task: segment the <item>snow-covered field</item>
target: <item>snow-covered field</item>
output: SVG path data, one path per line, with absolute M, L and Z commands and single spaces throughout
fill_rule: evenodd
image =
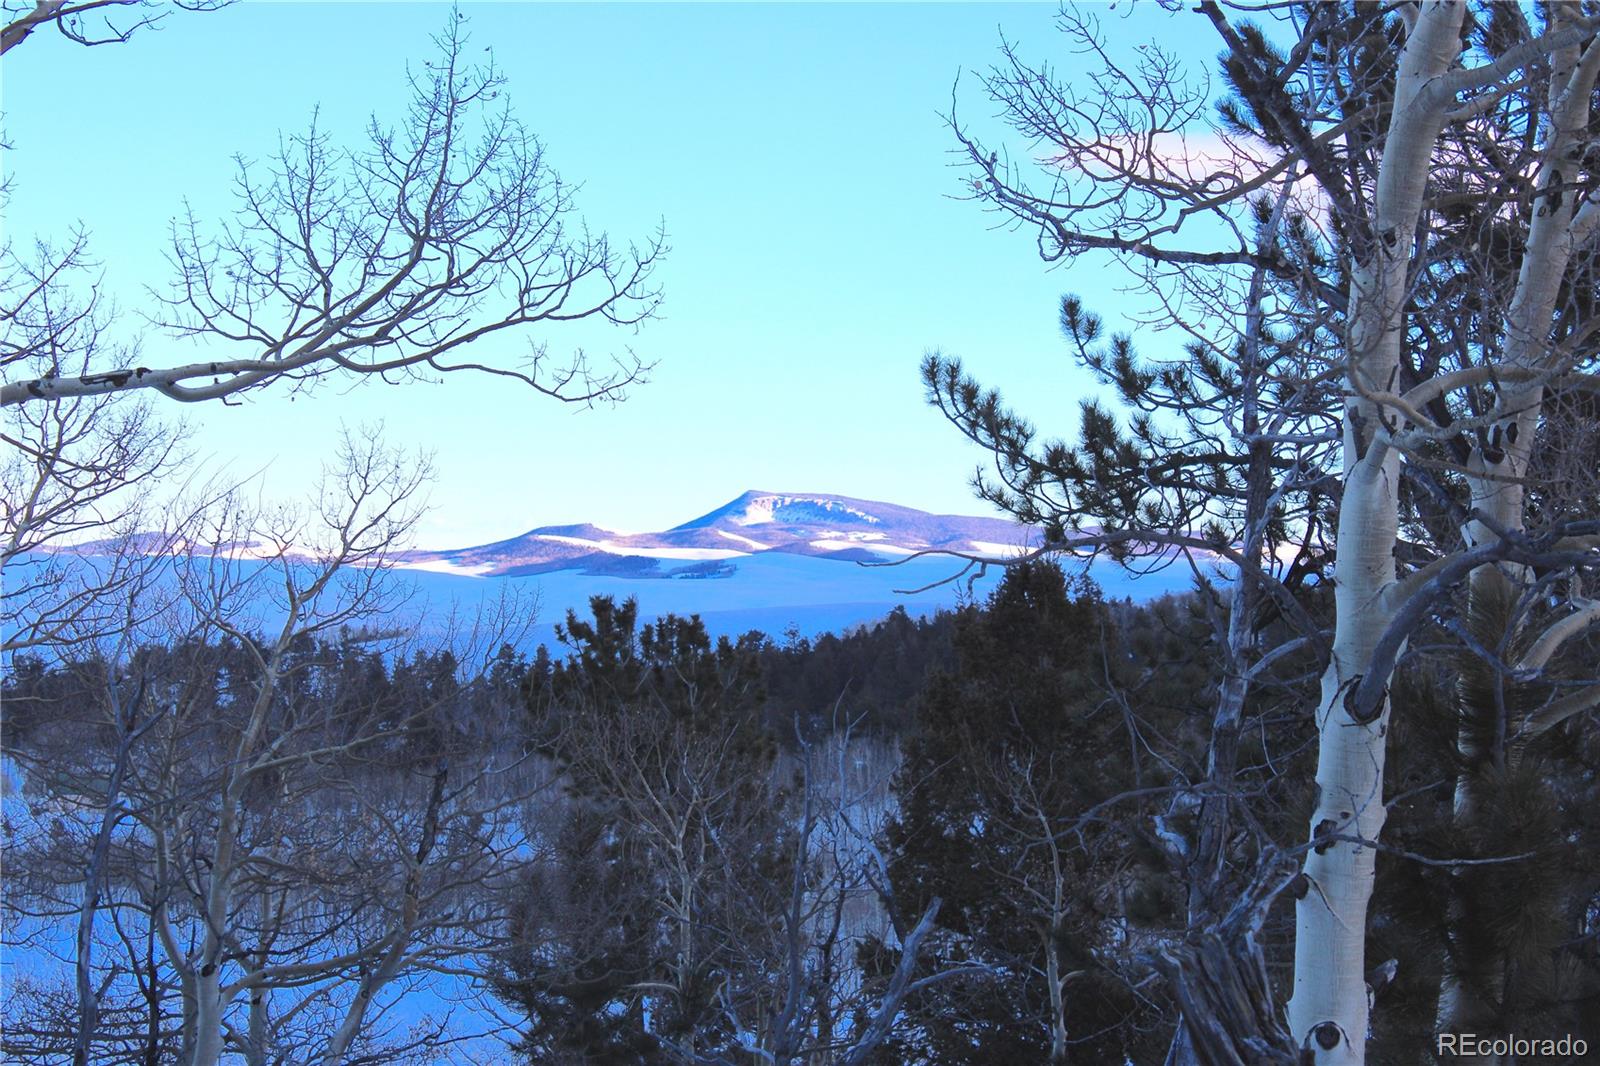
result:
M 424 645 L 452 635 L 508 596 L 535 610 L 532 624 L 520 626 L 510 642 L 525 652 L 555 641 L 555 627 L 570 609 L 586 616 L 590 597 L 635 598 L 644 621 L 668 614 L 700 616 L 713 637 L 759 630 L 779 640 L 790 630 L 808 638 L 873 622 L 901 605 L 914 617 L 926 616 L 974 598 L 981 602 L 997 584 L 1002 570 L 993 566 L 980 578 L 976 567 L 962 577 L 963 559 L 927 556 L 890 565 L 867 565 L 843 560 L 775 552 L 718 561 L 673 572 L 634 576 L 565 570 L 522 576 L 482 576 L 438 572 L 415 565 L 393 572 L 392 581 L 406 592 L 403 602 L 387 615 L 365 620 L 368 626 L 412 632 Z M 1145 600 L 1189 587 L 1191 577 L 1179 566 L 1134 579 L 1110 563 L 1095 563 L 1090 570 L 1108 598 Z M 257 574 L 262 601 L 250 611 L 260 626 L 272 625 L 276 614 L 269 601 L 282 582 L 257 571 L 268 564 L 246 559 L 233 561 L 241 575 Z M 95 557 L 84 557 L 83 566 L 93 569 Z M 12 562 L 13 567 L 26 567 L 25 559 Z
M 899 605 L 915 618 L 955 606 L 962 598 L 985 598 L 999 582 L 999 567 L 969 582 L 971 574 L 932 588 L 926 587 L 957 576 L 964 563 L 950 558 L 921 558 L 886 567 L 797 555 L 774 553 L 746 557 L 730 563 L 726 576 L 637 578 L 562 571 L 525 577 L 478 577 L 410 571 L 400 575 L 418 592 L 408 610 L 417 615 L 422 632 L 456 608 L 458 615 L 487 602 L 507 589 L 539 598 L 538 620 L 525 644 L 554 643 L 554 627 L 570 608 L 584 615 L 590 597 L 600 595 L 637 599 L 642 619 L 669 614 L 699 615 L 713 635 L 737 635 L 755 628 L 777 639 L 792 628 L 804 637 L 839 631 L 881 618 Z M 1190 587 L 1189 572 L 1176 566 L 1136 580 L 1111 564 L 1096 564 L 1090 570 L 1108 598 L 1146 600 Z

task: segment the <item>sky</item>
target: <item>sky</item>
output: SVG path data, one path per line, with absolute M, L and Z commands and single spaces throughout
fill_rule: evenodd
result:
M 511 537 L 537 525 L 587 521 L 626 532 L 665 529 L 713 509 L 745 490 L 835 493 L 948 513 L 989 514 L 968 483 L 984 456 L 925 402 L 917 365 L 930 349 L 957 355 L 1050 435 L 1068 435 L 1090 380 L 1071 364 L 1055 323 L 1061 294 L 1080 292 L 1116 326 L 1122 279 L 1108 261 L 1087 258 L 1054 270 L 1039 260 L 1033 237 L 962 197 L 965 182 L 945 120 L 954 90 L 963 115 L 983 124 L 995 111 L 972 75 L 997 60 L 1001 35 L 1070 73 L 1052 4 L 625 4 L 463 3 L 474 51 L 487 50 L 506 78 L 511 105 L 565 179 L 582 184 L 577 209 L 588 225 L 626 243 L 665 223 L 670 251 L 655 274 L 666 295 L 661 316 L 637 331 L 555 326 L 538 334 L 554 357 L 581 345 L 594 357 L 630 348 L 656 368 L 621 404 L 585 409 L 559 404 L 502 380 L 455 373 L 438 382 L 337 384 L 294 399 L 284 388 L 254 393 L 242 405 L 165 405 L 189 424 L 197 460 L 218 471 L 262 471 L 269 497 L 306 494 L 344 426 L 382 422 L 390 442 L 431 452 L 437 476 L 417 543 L 444 549 Z M 179 13 L 123 45 L 83 49 L 42 31 L 6 57 L 0 75 L 12 199 L 5 218 L 10 239 L 56 238 L 82 225 L 143 364 L 191 361 L 195 351 L 141 323 L 147 286 L 166 287 L 169 220 L 187 205 L 207 223 L 228 218 L 235 155 L 261 160 L 313 115 L 338 144 L 359 142 L 370 115 L 390 123 L 404 116 L 407 68 L 427 59 L 451 9 L 438 3 L 280 3 L 251 0 L 212 14 Z M 1159 10 L 1104 11 L 1118 46 L 1174 36 Z M 475 354 L 484 362 L 522 349 L 493 339 Z

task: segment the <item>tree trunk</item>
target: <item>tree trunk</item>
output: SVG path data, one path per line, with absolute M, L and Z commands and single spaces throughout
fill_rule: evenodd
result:
M 143 987 L 145 998 L 145 1039 L 141 1066 L 159 1066 L 162 1056 L 162 985 L 160 969 L 156 953 L 156 936 L 152 927 L 147 934 L 145 956 L 148 966 L 148 974 Z
M 1398 371 L 1409 260 L 1434 147 L 1444 121 L 1445 99 L 1429 84 L 1450 69 L 1458 56 L 1463 9 L 1459 4 L 1432 4 L 1419 11 L 1400 58 L 1393 107 L 1375 192 L 1374 226 L 1352 272 L 1343 441 L 1343 492 L 1337 528 L 1336 618 L 1332 657 L 1324 677 L 1316 721 L 1319 737 L 1315 806 L 1310 825 L 1312 848 L 1305 857 L 1303 891 L 1297 904 L 1294 988 L 1289 1006 L 1291 1031 L 1316 1066 L 1357 1066 L 1364 1062 L 1369 1010 L 1364 953 L 1367 913 L 1374 880 L 1374 850 L 1350 839 L 1376 841 L 1385 821 L 1382 787 L 1389 709 L 1385 699 L 1374 716 L 1359 721 L 1345 707 L 1345 695 L 1361 678 L 1398 605 L 1393 602 L 1398 514 L 1399 453 L 1381 438 L 1383 410 L 1362 394 L 1390 388 Z
M 125 712 L 119 701 L 114 704 L 121 735 L 104 802 L 104 808 L 85 878 L 76 939 L 75 987 L 78 1010 L 78 1030 L 75 1036 L 72 1066 L 88 1066 L 93 1038 L 99 1023 L 100 992 L 93 987 L 93 938 L 103 887 L 106 882 L 112 836 L 120 819 L 122 786 L 127 770 L 131 749 L 137 738 L 134 726 L 142 691 Z
M 1583 50 L 1574 45 L 1552 55 L 1549 125 L 1534 188 L 1548 191 L 1536 202 L 1505 327 L 1503 365 L 1532 370 L 1548 364 L 1553 320 L 1561 284 L 1585 228 L 1594 225 L 1577 219 L 1581 199 L 1571 191 L 1561 194 L 1559 163 L 1585 143 L 1600 56 L 1600 43 L 1592 39 Z M 1525 482 L 1545 399 L 1543 385 L 1536 380 L 1506 397 L 1504 407 L 1511 414 L 1479 440 L 1468 465 L 1473 509 L 1488 520 L 1470 520 L 1462 532 L 1470 547 L 1494 542 L 1500 531 L 1519 532 L 1525 527 Z M 1481 1026 L 1497 1022 L 1507 961 L 1503 954 L 1486 959 L 1474 974 L 1446 973 L 1441 986 L 1438 1023 L 1440 1032 L 1484 1031 Z M 1483 806 L 1476 768 L 1505 754 L 1486 743 L 1483 729 L 1463 716 L 1457 739 L 1460 767 L 1453 797 L 1453 822 L 1458 833 L 1466 829 Z M 1505 564 L 1482 567 L 1470 576 L 1469 612 L 1503 595 L 1506 579 L 1521 576 L 1518 568 Z M 1450 912 L 1451 937 L 1471 934 L 1459 926 L 1468 918 L 1454 900 Z
M 1180 1026 L 1166 1058 L 1169 1064 L 1180 1055 L 1198 1066 L 1301 1066 L 1303 1058 L 1278 1011 L 1257 935 L 1278 893 L 1291 883 L 1285 881 L 1287 862 L 1268 854 L 1255 880 L 1226 915 L 1203 929 L 1191 930 L 1182 944 L 1162 950 L 1151 962 L 1168 981 L 1181 1012 Z
M 221 994 L 220 968 L 213 962 L 202 965 L 196 977 L 195 1016 L 195 1034 L 190 1057 L 184 1066 L 218 1066 L 222 1053 L 223 1033 L 222 1018 L 223 1004 Z
M 1251 653 L 1254 647 L 1262 562 L 1275 480 L 1270 445 L 1260 437 L 1261 344 L 1264 327 L 1265 270 L 1256 269 L 1249 288 L 1241 348 L 1244 354 L 1239 429 L 1248 441 L 1246 448 L 1249 457 L 1240 570 L 1230 588 L 1226 630 L 1222 633 L 1224 677 L 1218 691 L 1207 758 L 1207 770 L 1195 846 L 1187 868 L 1187 930 L 1213 930 L 1225 911 L 1222 899 L 1230 809 L 1233 804 L 1242 718 L 1250 687 Z M 1198 1066 L 1200 1060 L 1191 1031 L 1180 1016 L 1164 1066 Z M 1293 182 L 1286 179 L 1270 217 L 1258 241 L 1258 251 L 1267 255 L 1277 241 Z
M 1046 956 L 1047 964 L 1047 978 L 1051 1016 L 1051 1047 L 1049 1063 L 1062 1063 L 1067 1061 L 1067 1030 L 1064 1011 L 1064 987 L 1065 979 L 1061 971 L 1059 943 L 1053 926 L 1047 932 Z

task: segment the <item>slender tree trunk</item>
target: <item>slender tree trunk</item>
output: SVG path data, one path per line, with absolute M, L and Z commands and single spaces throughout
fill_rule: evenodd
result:
M 145 956 L 148 963 L 148 977 L 143 989 L 145 997 L 145 1041 L 141 1066 L 159 1066 L 162 1055 L 161 1027 L 162 1017 L 161 1007 L 163 998 L 160 968 L 156 953 L 156 938 L 153 920 L 147 933 Z
M 1213 720 L 1205 786 L 1194 850 L 1188 866 L 1187 938 L 1209 937 L 1215 951 L 1214 925 L 1220 917 L 1229 809 L 1237 765 L 1237 750 L 1244 704 L 1248 691 L 1244 653 L 1248 642 L 1254 602 L 1249 573 L 1241 573 L 1232 589 L 1225 661 L 1226 676 L 1220 686 Z M 1179 1018 L 1164 1066 L 1203 1066 L 1186 1014 Z M 1172 956 L 1179 965 L 1203 966 L 1212 961 L 1200 950 L 1185 950 Z M 1198 972 L 1185 974 L 1184 981 L 1203 984 L 1207 975 Z M 1242 1031 L 1232 1034 L 1241 1045 L 1256 1034 Z M 1252 558 L 1247 544 L 1245 557 L 1249 568 Z M 1233 948 L 1243 952 L 1245 945 L 1236 943 Z
M 249 1045 L 245 1051 L 246 1066 L 268 1066 L 271 1041 L 267 1003 L 267 992 L 263 989 L 253 989 L 250 996 L 248 1017 Z
M 160 1030 L 159 995 L 152 995 L 147 1004 L 145 1041 L 142 1062 L 144 1066 L 160 1066 L 162 1059 L 162 1045 Z
M 191 1057 L 186 1066 L 218 1066 L 223 1048 L 223 1014 L 227 1005 L 223 999 L 222 944 L 221 931 L 227 927 L 229 907 L 233 894 L 232 878 L 236 843 L 238 798 L 232 781 L 223 790 L 223 806 L 212 856 L 211 880 L 203 901 L 206 920 L 206 930 L 194 969 L 195 1038 Z
M 1238 431 L 1249 441 L 1241 570 L 1230 587 L 1227 626 L 1222 635 L 1224 677 L 1219 687 L 1212 725 L 1198 832 L 1188 868 L 1187 930 L 1191 933 L 1213 930 L 1229 907 L 1222 897 L 1227 860 L 1226 849 L 1235 785 L 1242 718 L 1250 687 L 1249 671 L 1259 599 L 1259 583 L 1275 475 L 1270 444 L 1261 438 L 1259 391 L 1261 387 L 1260 354 L 1264 317 L 1265 271 L 1258 269 L 1251 280 L 1242 340 L 1243 358 Z M 1164 1066 L 1199 1066 L 1198 1050 L 1188 1025 L 1180 1017 Z M 1263 255 L 1270 254 L 1276 243 L 1292 185 L 1287 178 L 1257 248 Z M 1241 1047 L 1261 1034 L 1242 1032 L 1235 1034 Z M 1202 955 L 1192 952 L 1178 957 L 1199 964 Z M 1188 980 L 1203 980 L 1197 973 Z
M 93 985 L 93 938 L 103 887 L 106 882 L 112 836 L 120 819 L 121 795 L 132 747 L 136 740 L 135 718 L 143 691 L 125 711 L 119 700 L 113 704 L 121 734 L 104 802 L 104 807 L 85 881 L 76 937 L 75 981 L 78 1015 L 72 1061 L 74 1066 L 87 1066 L 92 1042 L 99 1023 L 100 992 Z
M 1464 8 L 1458 4 L 1428 4 L 1417 13 L 1400 58 L 1393 107 L 1375 192 L 1374 226 L 1352 272 L 1346 377 L 1349 387 L 1343 429 L 1343 492 L 1337 528 L 1336 619 L 1332 658 L 1324 676 L 1316 721 L 1319 737 L 1315 803 L 1297 908 L 1294 989 L 1289 1007 L 1291 1031 L 1316 1066 L 1355 1066 L 1364 1063 L 1369 1024 L 1364 943 L 1374 876 L 1375 850 L 1352 840 L 1377 840 L 1385 819 L 1382 789 L 1389 711 L 1386 699 L 1369 720 L 1358 720 L 1345 708 L 1345 696 L 1369 668 L 1373 651 L 1396 611 L 1394 550 L 1398 531 L 1399 453 L 1381 437 L 1383 410 L 1362 394 L 1391 388 L 1398 371 L 1409 260 L 1434 147 L 1443 124 L 1446 102 L 1428 84 L 1452 68 L 1458 53 Z
M 234 896 L 244 798 L 258 742 L 265 731 L 275 692 L 281 659 L 291 637 L 296 615 L 292 609 L 278 640 L 269 653 L 247 723 L 234 750 L 231 764 L 224 770 L 219 787 L 220 806 L 210 861 L 210 879 L 202 903 L 207 926 L 195 968 L 196 1029 L 192 1055 L 186 1066 L 218 1066 L 223 1048 L 223 1016 L 228 1006 L 223 994 L 222 931 L 227 928 Z
M 272 1039 L 268 1005 L 269 991 L 261 986 L 249 989 L 248 1032 L 249 1045 L 246 1050 L 246 1066 L 268 1066 Z M 272 927 L 272 909 L 269 893 L 265 888 L 257 892 L 258 925 L 263 932 L 263 939 L 267 936 L 266 931 Z M 258 968 L 265 968 L 270 962 L 270 953 L 265 942 L 256 955 L 255 963 Z
M 363 1026 L 374 999 L 399 971 L 419 918 L 424 872 L 437 842 L 449 765 L 441 762 L 434 774 L 417 846 L 405 881 L 399 920 L 388 936 L 392 942 L 377 964 L 361 981 L 343 1020 L 326 1047 L 323 1059 L 324 1066 L 337 1066 L 345 1061 L 351 1047 Z
M 1574 191 L 1561 189 L 1560 164 L 1587 136 L 1591 101 L 1600 67 L 1600 42 L 1592 38 L 1584 48 L 1575 45 L 1554 54 L 1548 95 L 1549 123 L 1534 187 L 1543 191 L 1536 202 L 1505 327 L 1503 365 L 1528 370 L 1548 365 L 1552 326 L 1560 287 L 1576 247 L 1595 223 L 1578 217 L 1581 202 Z M 1469 461 L 1472 506 L 1485 520 L 1470 520 L 1463 532 L 1469 546 L 1493 543 L 1500 530 L 1516 534 L 1524 529 L 1526 500 L 1525 482 L 1545 398 L 1542 384 L 1537 380 L 1507 396 L 1504 406 L 1511 415 L 1481 438 Z M 1441 985 L 1437 1028 L 1442 1032 L 1482 1031 L 1502 1020 L 1505 976 L 1508 962 L 1503 953 L 1493 953 L 1470 973 L 1447 971 Z M 1481 814 L 1490 798 L 1481 795 L 1484 765 L 1505 758 L 1504 731 L 1495 732 L 1463 716 L 1457 740 L 1460 767 L 1453 796 L 1453 823 L 1459 835 Z M 1469 581 L 1469 612 L 1506 595 L 1506 582 L 1520 577 L 1520 569 L 1504 564 L 1475 570 Z M 1449 910 L 1450 937 L 1458 941 L 1474 934 L 1463 926 L 1473 920 L 1455 898 Z M 1499 1060 L 1496 1056 L 1482 1060 L 1490 1066 Z
M 1067 1061 L 1067 1043 L 1068 1033 L 1065 1019 L 1064 988 L 1065 978 L 1061 971 L 1059 946 L 1054 927 L 1046 930 L 1047 942 L 1046 948 L 1047 976 L 1051 1016 L 1051 1047 L 1049 1063 L 1062 1063 Z

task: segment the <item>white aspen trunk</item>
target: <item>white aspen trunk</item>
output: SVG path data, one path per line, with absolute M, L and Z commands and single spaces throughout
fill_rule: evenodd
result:
M 222 994 L 221 931 L 225 926 L 231 892 L 231 871 L 234 847 L 234 821 L 230 807 L 225 807 L 219 822 L 217 842 L 213 852 L 212 880 L 205 898 L 206 929 L 199 958 L 194 966 L 195 1034 L 190 1061 L 185 1066 L 218 1066 L 223 1048 L 223 1016 L 226 1006 Z M 225 802 L 233 800 L 230 794 Z
M 195 1034 L 190 1061 L 185 1066 L 217 1066 L 221 1057 L 223 1041 L 222 1019 L 221 974 L 220 967 L 214 962 L 202 963 L 196 976 L 195 1017 Z
M 1543 195 L 1534 211 L 1505 328 L 1503 365 L 1532 370 L 1548 365 L 1550 333 L 1560 286 L 1580 238 L 1575 229 L 1579 201 L 1575 190 Z M 1476 447 L 1470 459 L 1472 507 L 1505 531 L 1521 531 L 1525 525 L 1525 483 L 1544 400 L 1543 384 L 1537 380 L 1505 398 L 1510 417 L 1493 429 L 1488 449 Z M 1548 95 L 1549 123 L 1534 184 L 1536 190 L 1554 190 L 1560 181 L 1559 164 L 1585 133 L 1600 60 L 1600 42 L 1592 41 L 1581 51 L 1576 45 L 1554 54 Z M 1474 975 L 1446 972 L 1441 985 L 1437 1021 L 1439 1032 L 1464 1032 L 1492 1021 L 1498 1010 L 1506 959 L 1492 958 Z M 1470 823 L 1485 802 L 1474 768 L 1496 754 L 1484 750 L 1471 722 L 1463 722 L 1456 741 L 1463 769 L 1457 776 L 1453 798 L 1453 820 L 1458 830 Z M 1470 576 L 1468 609 L 1495 593 L 1503 575 L 1516 577 L 1520 568 L 1505 564 L 1480 568 Z M 1470 521 L 1462 532 L 1469 547 L 1493 542 L 1496 536 L 1488 522 Z M 1466 918 L 1454 902 L 1451 908 L 1451 925 Z M 1469 978 L 1488 998 L 1475 992 L 1462 978 Z M 1500 1056 L 1484 1056 L 1486 1066 L 1497 1064 Z
M 198 991 L 192 973 L 184 969 L 181 973 L 182 1033 L 180 1052 L 180 1062 L 187 1064 L 193 1062 L 198 1038 Z
M 268 659 L 261 683 L 244 730 L 234 752 L 232 765 L 224 770 L 219 790 L 220 807 L 211 858 L 211 879 L 203 901 L 206 929 L 196 967 L 196 1032 L 192 1056 L 186 1066 L 218 1066 L 223 1048 L 223 1016 L 228 1005 L 224 998 L 221 965 L 223 946 L 222 934 L 227 925 L 234 894 L 233 878 L 239 844 L 239 822 L 249 769 L 248 761 L 266 725 L 274 694 L 281 656 L 288 643 L 295 617 L 293 611 Z
M 237 795 L 234 782 L 230 780 L 222 791 L 223 800 L 212 857 L 211 881 L 203 901 L 206 927 L 198 960 L 195 964 L 195 1035 L 191 1060 L 185 1066 L 218 1066 L 223 1046 L 223 1014 L 226 1008 L 222 993 L 221 959 L 223 947 L 221 932 L 226 927 L 232 894 L 232 875 L 236 842 Z
M 250 995 L 248 1022 L 249 1044 L 245 1052 L 247 1066 L 268 1066 L 271 1043 L 270 1025 L 267 1002 L 268 993 L 263 989 L 254 989 Z
M 246 1066 L 268 1066 L 272 1040 L 268 1002 L 269 990 L 261 986 L 249 989 L 248 1032 L 249 1045 L 246 1050 Z M 272 911 L 268 890 L 262 889 L 257 894 L 257 910 L 259 927 L 264 931 L 268 928 Z M 256 965 L 264 969 L 270 962 L 270 952 L 264 948 L 257 954 Z
M 1064 979 L 1061 973 L 1058 944 L 1052 928 L 1046 930 L 1047 977 L 1051 1017 L 1051 1048 L 1049 1062 L 1060 1063 L 1067 1061 L 1067 1039 L 1068 1035 L 1064 1014 Z
M 1391 614 L 1382 607 L 1382 591 L 1392 581 L 1398 459 L 1392 452 L 1378 464 L 1358 463 L 1346 482 L 1339 526 L 1339 567 L 1336 590 L 1338 617 L 1332 661 L 1324 676 L 1318 716 L 1317 802 L 1311 821 L 1312 840 L 1334 834 L 1371 840 L 1379 837 L 1384 820 L 1382 784 L 1388 709 L 1368 724 L 1353 721 L 1344 709 L 1344 696 L 1366 666 Z M 1374 878 L 1374 850 L 1347 841 L 1314 846 L 1304 862 L 1305 894 L 1297 903 L 1295 982 L 1290 1007 L 1290 1029 L 1298 1042 L 1314 1050 L 1316 1064 L 1362 1064 L 1368 1024 L 1364 955 L 1366 915 Z
M 170 838 L 183 836 L 181 824 L 156 823 L 151 826 L 156 862 L 156 878 L 151 890 L 150 907 L 152 933 L 160 942 L 162 950 L 178 974 L 181 1008 L 181 1036 L 179 1062 L 185 1064 L 193 1062 L 198 1034 L 198 1004 L 199 992 L 194 971 L 173 929 L 169 905 L 176 878 L 171 853 Z M 169 760 L 162 778 L 162 787 L 165 795 L 174 795 L 175 786 Z M 151 951 L 152 985 L 160 970 Z
M 1379 439 L 1382 411 L 1359 393 L 1391 388 L 1399 361 L 1408 264 L 1434 145 L 1444 122 L 1445 102 L 1428 85 L 1452 66 L 1458 53 L 1464 8 L 1458 4 L 1433 3 L 1421 8 L 1400 58 L 1393 107 L 1375 192 L 1371 244 L 1352 272 L 1346 375 L 1348 393 L 1344 421 L 1344 486 L 1337 529 L 1336 620 L 1332 653 L 1316 715 L 1319 741 L 1316 802 L 1310 824 L 1313 847 L 1306 856 L 1296 910 L 1294 988 L 1289 1007 L 1290 1031 L 1316 1066 L 1358 1066 L 1364 1062 L 1369 1010 L 1364 957 L 1367 911 L 1373 887 L 1375 851 L 1356 842 L 1327 840 L 1332 835 L 1377 840 L 1385 820 L 1382 787 L 1389 708 L 1385 700 L 1372 720 L 1356 721 L 1345 708 L 1343 697 L 1369 667 L 1373 651 L 1397 607 L 1389 597 L 1395 581 L 1394 549 L 1398 530 L 1399 454 Z

